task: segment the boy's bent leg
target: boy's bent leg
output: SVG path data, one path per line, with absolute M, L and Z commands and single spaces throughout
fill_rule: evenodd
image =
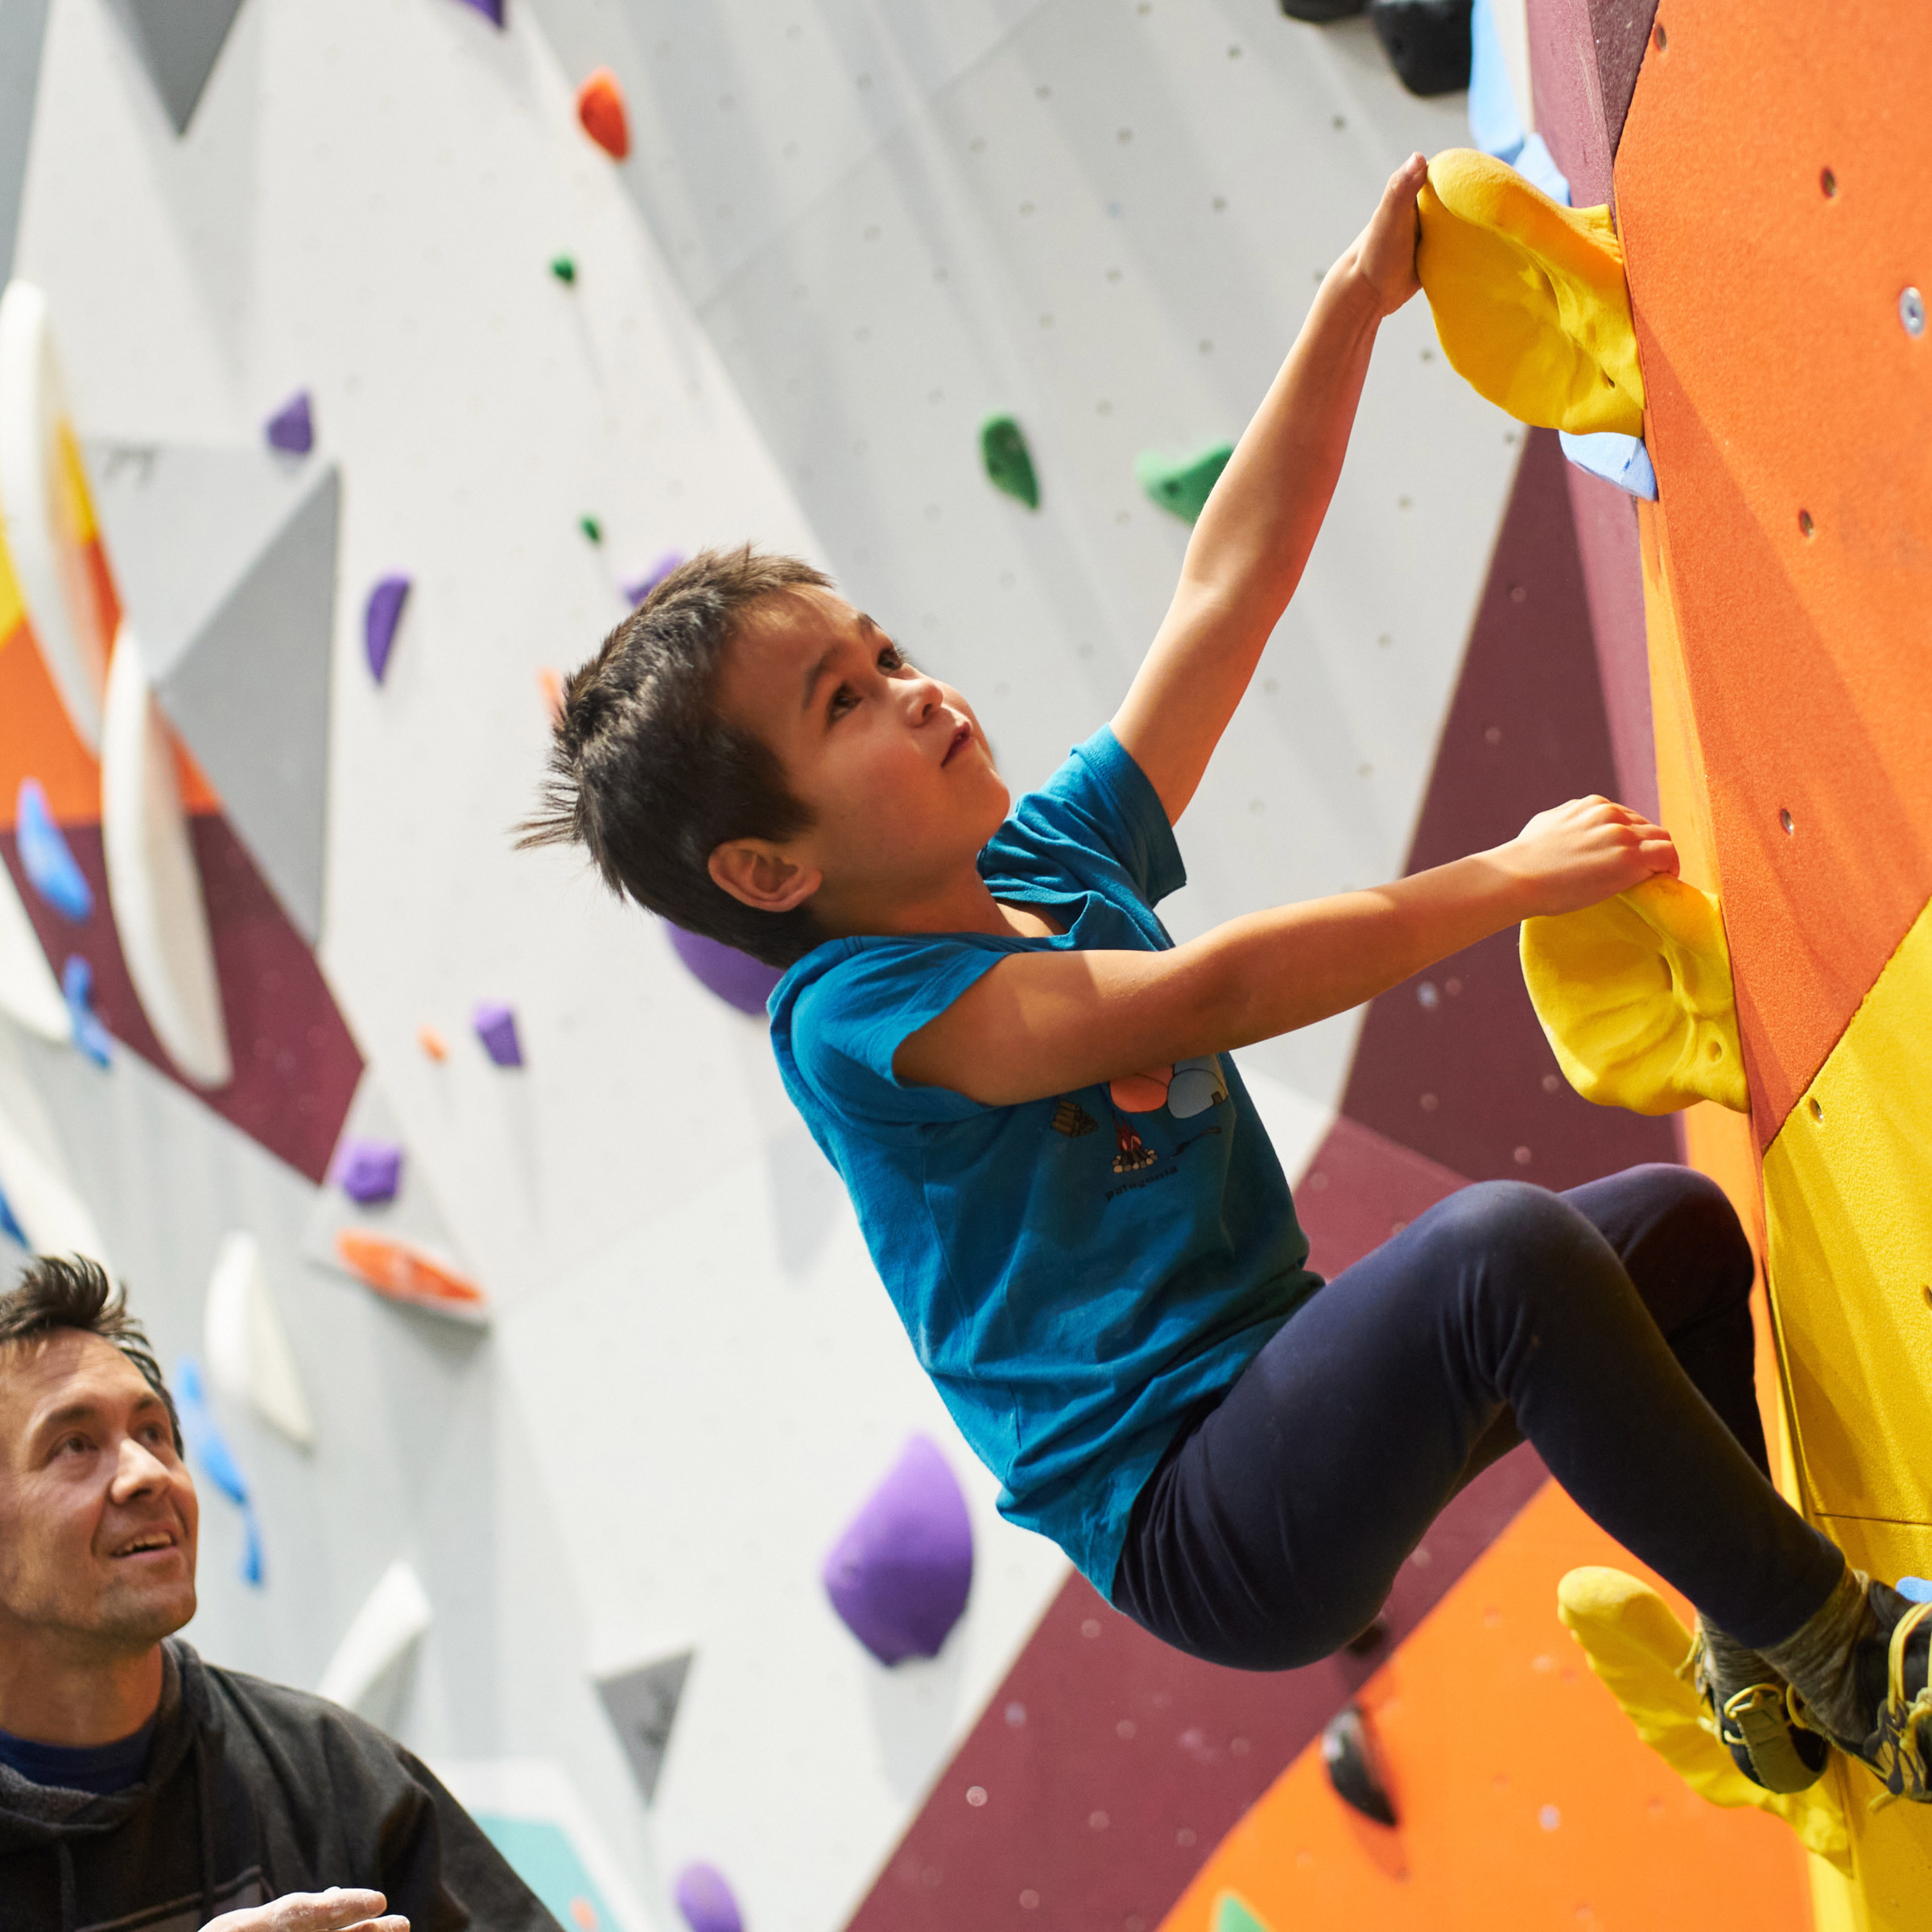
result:
M 1610 1245 L 1578 1209 L 1536 1187 L 1497 1182 L 1463 1190 L 1342 1274 L 1300 1308 L 1150 1482 L 1136 1510 L 1115 1591 L 1120 1606 L 1183 1649 L 1249 1668 L 1285 1668 L 1327 1653 L 1374 1615 L 1404 1558 L 1458 1484 L 1477 1443 L 1507 1410 L 1585 1511 L 1744 1641 L 1773 1641 L 1798 1626 L 1831 1593 L 1843 1559 L 1779 1497 L 1677 1364 Z
M 1755 1257 L 1733 1207 L 1717 1183 L 1692 1168 L 1649 1163 L 1571 1189 L 1560 1197 L 1583 1213 L 1611 1246 L 1681 1366 L 1761 1472 L 1769 1468 L 1755 1382 L 1756 1343 L 1748 1302 L 1756 1274 Z

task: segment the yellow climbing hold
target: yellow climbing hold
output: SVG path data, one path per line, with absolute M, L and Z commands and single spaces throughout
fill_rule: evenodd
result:
M 1703 1728 L 1697 1694 L 1682 1672 L 1692 1639 L 1667 1603 L 1649 1585 L 1612 1568 L 1593 1567 L 1571 1571 L 1558 1583 L 1558 1616 L 1583 1649 L 1592 1672 L 1605 1684 L 1635 1726 L 1641 1737 L 1708 1802 L 1725 1807 L 1756 1806 L 1784 1819 L 1809 1851 L 1850 1874 L 1849 1834 L 1834 1778 L 1829 1777 L 1805 1792 L 1785 1796 L 1764 1790 L 1742 1774 L 1716 1736 Z
M 1737 1029 L 1731 968 L 1721 914 L 1714 898 L 1667 875 L 1659 873 L 1627 893 L 1578 912 L 1524 921 L 1520 946 L 1522 971 L 1533 1005 L 1564 1075 L 1584 1099 L 1649 1115 L 1668 1113 L 1707 1099 L 1737 1112 L 1748 1112 L 1748 1095 Z
M 1644 394 L 1622 254 L 1608 208 L 1569 209 L 1548 198 L 1506 163 L 1475 151 L 1455 148 L 1435 157 L 1418 202 L 1421 225 L 1416 265 L 1447 359 L 1476 390 L 1523 422 L 1582 434 L 1604 431 L 1641 436 Z

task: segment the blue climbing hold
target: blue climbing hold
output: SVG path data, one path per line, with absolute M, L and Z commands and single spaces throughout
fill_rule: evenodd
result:
M 16 843 L 21 865 L 35 892 L 47 905 L 72 923 L 82 923 L 93 915 L 94 894 L 49 808 L 44 790 L 38 780 L 30 776 L 22 779 L 17 799 Z
M 0 1193 L 0 1232 L 23 1249 L 31 1249 L 31 1244 L 3 1193 Z
M 1905 1576 L 1899 1579 L 1895 1587 L 1899 1595 L 1913 1603 L 1932 1602 L 1932 1581 L 1915 1576 Z
M 371 589 L 365 608 L 365 658 L 373 676 L 378 683 L 383 682 L 401 613 L 412 584 L 409 576 L 398 574 L 385 576 Z
M 499 1067 L 518 1067 L 523 1064 L 514 1012 L 508 1004 L 498 1001 L 479 1002 L 473 1013 L 473 1026 L 492 1061 Z
M 1634 497 L 1649 501 L 1657 500 L 1658 490 L 1654 469 L 1642 440 L 1615 432 L 1600 432 L 1578 435 L 1565 431 L 1558 435 L 1563 453 L 1577 467 L 1612 484 Z
M 883 1664 L 894 1665 L 910 1657 L 935 1657 L 965 1608 L 972 1577 L 973 1553 L 970 1520 L 959 1484 L 938 1447 L 922 1435 L 908 1439 L 899 1459 L 844 1531 L 824 1562 L 823 1579 L 835 1609 L 859 1641 Z
M 292 454 L 306 455 L 313 448 L 314 436 L 311 399 L 308 390 L 298 392 L 269 419 L 264 428 L 267 440 L 272 448 Z
M 111 1064 L 110 1034 L 91 1004 L 93 976 L 92 965 L 84 956 L 70 955 L 63 965 L 60 985 L 69 1015 L 74 1043 L 85 1055 L 97 1065 L 105 1068 Z
M 245 1543 L 240 1573 L 250 1584 L 259 1587 L 262 1581 L 262 1560 L 259 1532 L 249 1486 L 213 1414 L 204 1390 L 198 1364 L 192 1358 L 183 1357 L 178 1363 L 173 1392 L 184 1443 L 218 1490 L 243 1512 Z
M 728 1882 L 716 1868 L 703 1862 L 687 1864 L 679 1874 L 673 1889 L 676 1903 L 691 1932 L 743 1932 L 743 1918 Z

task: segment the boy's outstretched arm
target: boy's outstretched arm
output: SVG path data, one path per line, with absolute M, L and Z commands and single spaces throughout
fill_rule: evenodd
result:
M 1383 886 L 1245 916 L 1168 952 L 1026 952 L 1001 960 L 947 1009 L 899 1046 L 894 1069 L 903 1082 L 951 1088 L 986 1105 L 1009 1105 L 1062 1094 L 1133 1072 L 1253 1043 L 1354 1007 L 1440 959 L 1530 916 L 1578 910 L 1678 866 L 1669 834 L 1627 808 L 1592 797 L 1541 814 L 1507 844 Z
M 1379 322 L 1415 294 L 1416 196 L 1426 175 L 1426 163 L 1417 154 L 1392 176 L 1373 219 L 1326 276 L 1296 343 L 1241 439 L 1197 522 L 1171 605 L 1113 724 L 1117 736 L 1151 781 L 1172 824 L 1183 812 L 1299 579 L 1338 480 Z

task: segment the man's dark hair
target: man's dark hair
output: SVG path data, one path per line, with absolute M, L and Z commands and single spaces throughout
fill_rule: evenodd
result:
M 76 1253 L 71 1257 L 40 1256 L 25 1267 L 14 1287 L 0 1294 L 0 1348 L 14 1343 L 31 1343 L 64 1329 L 91 1334 L 110 1342 L 130 1361 L 166 1406 L 178 1453 L 183 1449 L 179 1414 L 142 1327 L 126 1311 L 125 1289 L 118 1290 L 98 1262 Z
M 790 791 L 778 756 L 754 736 L 720 715 L 715 693 L 727 643 L 749 609 L 762 598 L 808 586 L 831 588 L 828 576 L 802 560 L 746 546 L 733 551 L 704 551 L 671 572 L 608 637 L 594 658 L 569 676 L 564 688 L 540 811 L 519 828 L 518 848 L 574 843 L 584 846 L 608 886 L 684 928 L 738 948 L 771 965 L 789 966 L 821 939 L 806 906 L 776 914 L 745 905 L 712 879 L 707 861 L 718 844 L 738 838 L 788 839 L 810 824 L 810 813 Z

